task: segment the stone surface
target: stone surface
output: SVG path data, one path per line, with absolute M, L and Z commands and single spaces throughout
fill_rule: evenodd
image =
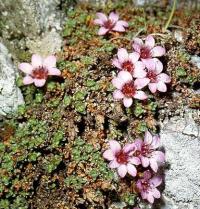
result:
M 200 134 L 199 136 L 200 128 L 195 122 L 193 118 L 199 118 L 199 112 L 186 109 L 185 112 L 184 117 L 177 116 L 163 122 L 161 128 L 161 133 L 160 133 L 162 144 L 165 150 L 166 154 L 166 158 L 169 169 L 166 169 L 165 176 L 165 187 L 163 195 L 163 204 L 157 208 L 166 209 L 200 209 L 200 144 Z
M 2 29 L 0 35 L 3 42 L 17 59 L 18 57 L 19 49 L 23 50 L 28 48 L 30 42 L 32 43 L 37 42 L 39 38 L 41 43 L 43 41 L 45 42 L 40 44 L 42 46 L 41 50 L 44 51 L 44 44 L 46 44 L 46 48 L 53 48 L 58 51 L 58 46 L 56 49 L 54 44 L 60 42 L 61 38 L 59 34 L 62 24 L 65 20 L 64 15 L 61 8 L 62 2 L 61 0 L 16 0 L 14 4 L 12 0 L 0 0 L 0 6 L 1 10 L 0 17 L 0 26 Z M 47 33 L 52 31 L 57 34 L 53 37 L 48 36 Z M 37 47 L 37 52 L 40 52 Z M 61 44 L 58 45 L 60 48 Z M 47 42 L 46 40 L 50 40 Z
M 6 115 L 6 114 L 16 110 L 18 105 L 22 104 L 24 103 L 22 95 L 19 89 L 19 88 L 16 87 L 15 78 L 16 80 L 16 69 L 11 60 L 11 58 L 6 47 L 1 43 L 0 44 L 0 115 Z
M 200 70 L 200 57 L 196 55 L 195 55 L 191 57 L 191 63 L 198 67 Z
M 48 56 L 49 54 L 53 54 L 61 49 L 62 43 L 62 39 L 59 34 L 55 31 L 53 29 L 53 31 L 46 33 L 42 36 L 37 38 L 38 39 L 32 40 L 27 40 L 27 44 L 26 44 L 29 49 L 29 51 L 31 54 L 36 53 L 40 54 L 44 56 Z

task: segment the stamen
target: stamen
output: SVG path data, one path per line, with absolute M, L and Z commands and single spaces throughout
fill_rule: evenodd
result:
M 117 162 L 121 164 L 124 164 L 128 162 L 128 154 L 124 152 L 121 150 L 118 154 L 117 152 L 116 159 L 117 157 Z
M 47 79 L 48 74 L 48 70 L 44 67 L 43 66 L 39 66 L 38 68 L 33 69 L 32 75 L 31 76 L 36 79 Z
M 147 72 L 147 76 L 151 81 L 152 82 L 156 82 L 157 80 L 157 76 L 155 72 L 151 70 Z
M 134 64 L 130 61 L 126 61 L 122 64 L 122 68 L 131 73 L 134 71 Z
M 142 59 L 147 59 L 152 57 L 151 54 L 150 49 L 147 47 L 142 47 L 140 51 L 140 55 Z
M 136 90 L 134 85 L 133 82 L 128 83 L 124 84 L 124 86 L 122 88 L 122 93 L 127 97 L 133 97 L 135 94 Z
M 108 21 L 104 22 L 104 26 L 105 28 L 110 30 L 114 27 L 115 23 L 110 20 L 106 20 Z

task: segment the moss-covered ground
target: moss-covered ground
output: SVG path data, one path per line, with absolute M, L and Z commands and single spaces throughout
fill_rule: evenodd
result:
M 186 106 L 193 108 L 199 108 L 200 98 L 195 92 L 199 87 L 199 69 L 190 63 L 190 55 L 200 55 L 200 11 L 193 11 L 182 8 L 176 11 L 168 32 L 162 33 L 162 29 L 169 15 L 171 7 L 155 7 L 137 8 L 127 1 L 118 1 L 122 3 L 109 3 L 103 8 L 97 8 L 84 4 L 67 11 L 68 18 L 62 34 L 64 42 L 62 51 L 57 54 L 58 60 L 57 66 L 62 72 L 62 77 L 49 79 L 45 87 L 37 88 L 32 85 L 23 87 L 21 77 L 17 81 L 23 93 L 26 105 L 20 106 L 17 113 L 5 119 L 0 129 L 0 209 L 15 209 L 36 208 L 40 209 L 107 208 L 115 208 L 114 202 L 125 202 L 127 208 L 133 208 L 139 200 L 135 185 L 135 181 L 131 178 L 119 179 L 115 172 L 109 169 L 106 162 L 102 157 L 102 153 L 107 147 L 108 139 L 116 139 L 122 144 L 144 135 L 146 128 L 155 133 L 159 132 L 158 121 L 169 115 L 174 115 L 177 109 Z M 144 37 L 148 34 L 153 34 L 157 42 L 166 47 L 167 53 L 162 59 L 164 66 L 164 71 L 172 77 L 168 92 L 164 94 L 160 93 L 150 96 L 146 102 L 134 101 L 134 105 L 130 108 L 124 108 L 122 104 L 113 100 L 111 80 L 116 69 L 111 65 L 111 60 L 120 46 L 131 50 L 131 39 L 136 36 Z M 107 14 L 112 10 L 118 11 L 120 18 L 129 22 L 129 28 L 125 34 L 113 33 L 105 37 L 97 36 L 98 27 L 93 24 L 96 11 L 102 11 Z M 183 43 L 177 42 L 173 34 L 177 28 L 183 32 Z

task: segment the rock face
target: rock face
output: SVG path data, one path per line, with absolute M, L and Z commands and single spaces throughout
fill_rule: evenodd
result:
M 3 41 L 7 47 L 11 50 L 13 55 L 18 55 L 19 49 L 23 50 L 33 46 L 29 44 L 29 47 L 27 47 L 27 42 L 45 41 L 47 49 L 52 48 L 50 44 L 59 43 L 57 50 L 61 45 L 61 37 L 57 31 L 61 30 L 61 25 L 64 20 L 63 13 L 61 9 L 61 0 L 16 0 L 14 4 L 12 0 L 5 0 L 7 1 L 0 0 L 0 6 L 1 10 L 0 19 L 0 27 L 2 27 L 2 31 L 0 35 Z M 57 33 L 52 40 L 49 40 L 47 44 L 46 37 L 50 31 Z M 44 47 L 41 51 L 44 52 Z M 56 37 L 59 41 L 55 40 Z
M 19 89 L 19 88 L 16 87 L 15 78 L 16 80 L 16 69 L 11 60 L 10 56 L 6 47 L 1 43 L 0 44 L 0 115 L 5 115 L 16 110 L 17 106 L 24 103 L 22 95 Z
M 161 132 L 160 134 L 163 147 L 165 148 L 166 156 L 168 165 L 169 163 L 169 169 L 166 169 L 165 176 L 165 188 L 163 196 L 163 204 L 158 208 L 165 209 L 200 209 L 200 144 L 200 127 L 195 123 L 194 118 L 199 118 L 198 112 L 194 112 L 188 109 L 185 112 L 184 117 L 177 116 L 165 121 L 162 125 Z

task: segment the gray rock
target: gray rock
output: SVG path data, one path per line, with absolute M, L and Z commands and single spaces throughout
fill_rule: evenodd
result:
M 46 33 L 42 36 L 37 38 L 38 39 L 32 40 L 27 40 L 26 44 L 29 49 L 30 54 L 37 53 L 44 56 L 48 56 L 49 54 L 53 54 L 61 49 L 62 43 L 62 39 L 59 34 L 55 31 L 51 31 L 51 32 Z
M 200 57 L 196 55 L 195 55 L 191 57 L 191 63 L 198 67 L 200 70 Z
M 0 0 L 0 6 L 1 10 L 0 17 L 0 27 L 3 27 L 0 34 L 3 42 L 13 54 L 18 58 L 19 50 L 20 49 L 22 50 L 27 49 L 27 42 L 30 43 L 30 41 L 37 42 L 39 37 L 41 36 L 40 41 L 44 41 L 47 48 L 52 48 L 51 44 L 55 45 L 59 41 L 55 41 L 56 37 L 60 42 L 61 38 L 59 34 L 62 24 L 65 19 L 64 14 L 60 8 L 62 1 L 60 0 L 16 0 L 14 4 L 12 0 Z M 45 38 L 47 33 L 51 31 L 58 32 L 55 36 L 51 41 L 47 42 Z M 53 47 L 58 51 L 58 46 L 57 48 Z M 41 44 L 42 47 L 45 44 Z
M 0 44 L 0 115 L 5 115 L 16 110 L 18 106 L 19 105 L 24 103 L 22 95 L 19 89 L 19 88 L 16 87 L 15 78 L 16 80 L 16 69 L 11 60 L 10 56 L 6 47 L 1 43 Z
M 195 122 L 193 118 L 195 117 L 199 117 L 198 112 L 194 112 L 188 109 L 185 113 L 184 117 L 177 116 L 172 118 L 169 120 L 165 120 L 162 126 L 160 135 L 163 147 L 165 148 L 166 154 L 167 163 L 169 164 L 169 168 L 165 174 L 165 189 L 163 194 L 163 198 L 164 204 L 158 208 L 165 209 L 200 209 L 200 149 L 199 126 Z

